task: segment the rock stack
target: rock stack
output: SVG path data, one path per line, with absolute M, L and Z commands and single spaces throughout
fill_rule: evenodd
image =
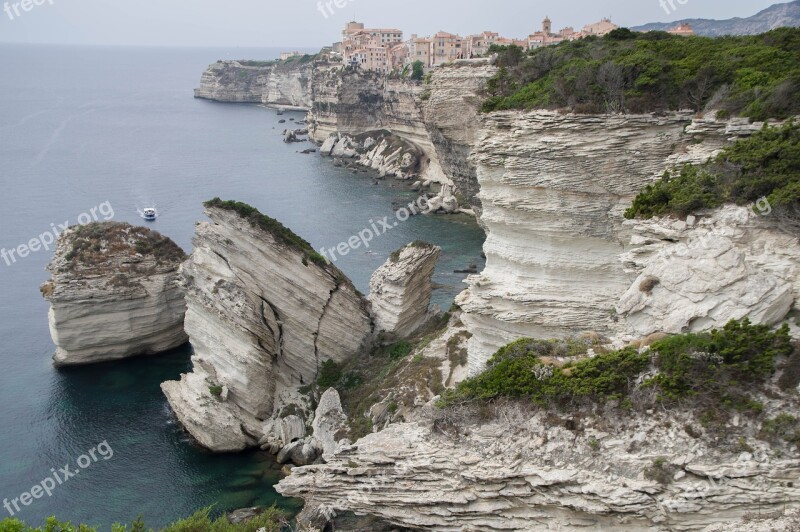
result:
M 57 347 L 54 359 L 57 365 L 79 365 L 120 359 L 133 356 L 158 354 L 186 343 L 187 339 L 184 329 L 185 300 L 177 284 L 178 269 L 185 257 L 184 252 L 171 240 L 146 228 L 134 227 L 124 223 L 106 222 L 70 228 L 60 235 L 55 255 L 48 268 L 52 276 L 40 289 L 50 304 L 49 319 L 52 338 Z
M 422 242 L 414 242 L 394 253 L 386 263 L 373 274 L 370 285 L 371 292 L 369 296 L 377 329 L 398 337 L 408 337 L 424 325 L 430 316 L 429 308 L 432 292 L 432 277 L 441 252 L 441 248 Z
M 274 220 L 243 204 L 214 200 L 205 205 L 211 222 L 197 225 L 193 254 L 182 268 L 181 281 L 187 300 L 186 330 L 194 348 L 193 371 L 176 382 L 163 383 L 162 388 L 181 423 L 204 447 L 219 452 L 237 451 L 256 446 L 266 434 L 269 423 L 282 397 L 293 394 L 298 388 L 315 382 L 319 368 L 326 361 L 342 362 L 365 347 L 372 333 L 368 304 L 344 275 L 315 252 L 309 244 Z

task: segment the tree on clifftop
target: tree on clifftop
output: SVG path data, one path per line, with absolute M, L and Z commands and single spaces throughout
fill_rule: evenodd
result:
M 418 60 L 413 63 L 413 68 L 412 72 L 411 79 L 418 81 L 422 80 L 424 76 L 424 62 Z

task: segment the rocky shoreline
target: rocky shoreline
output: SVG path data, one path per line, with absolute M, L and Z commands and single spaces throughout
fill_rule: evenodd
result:
M 179 421 L 200 445 L 218 453 L 261 448 L 292 470 L 277 491 L 306 500 L 300 522 L 321 530 L 342 515 L 366 516 L 392 526 L 421 530 L 529 530 L 534 529 L 695 530 L 739 520 L 756 510 L 796 509 L 800 498 L 798 437 L 767 438 L 767 423 L 780 419 L 790 433 L 797 421 L 800 352 L 783 357 L 742 409 L 713 419 L 683 403 L 670 410 L 646 407 L 656 394 L 641 371 L 624 384 L 639 395 L 590 404 L 578 400 L 559 410 L 487 393 L 485 399 L 448 406 L 439 401 L 460 382 L 499 363 L 490 357 L 512 342 L 526 337 L 565 346 L 563 356 L 550 357 L 530 372 L 539 380 L 576 373 L 576 361 L 602 361 L 618 350 L 641 359 L 646 371 L 657 371 L 651 344 L 672 334 L 705 332 L 737 319 L 769 327 L 788 321 L 795 341 L 800 337 L 796 313 L 800 287 L 800 241 L 762 213 L 732 204 L 688 216 L 626 221 L 623 215 L 640 189 L 681 163 L 703 163 L 733 141 L 753 135 L 762 124 L 693 114 L 589 115 L 543 111 L 477 113 L 486 82 L 498 69 L 489 61 L 452 64 L 438 69 L 426 84 L 349 71 L 322 59 L 291 63 L 218 62 L 205 73 L 197 97 L 234 102 L 259 99 L 263 105 L 308 105 L 307 123 L 283 133 L 286 143 L 308 135 L 335 164 L 407 182 L 427 198 L 427 213 L 473 212 L 487 232 L 485 271 L 473 274 L 449 314 L 430 308 L 432 271 L 443 250 L 420 241 L 403 246 L 374 274 L 367 297 L 298 235 L 246 204 L 216 199 L 205 204 L 209 221 L 197 225 L 192 255 L 162 264 L 143 251 L 134 255 L 167 294 L 169 314 L 185 301 L 185 332 L 194 348 L 191 372 L 161 386 Z M 75 241 L 67 234 L 53 263 L 54 281 L 42 288 L 57 314 L 67 309 L 74 278 L 61 277 Z M 687 353 L 690 361 L 709 359 L 711 351 Z M 569 355 L 573 341 L 587 349 Z

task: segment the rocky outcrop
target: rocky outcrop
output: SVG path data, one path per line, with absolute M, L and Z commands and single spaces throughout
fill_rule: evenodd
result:
M 182 250 L 170 240 L 148 229 L 121 223 L 108 222 L 70 228 L 61 234 L 54 257 L 48 268 L 53 277 L 40 288 L 50 304 L 49 318 L 51 335 L 57 348 L 54 358 L 56 365 L 86 364 L 119 359 L 133 356 L 158 354 L 186 343 L 187 337 L 183 329 L 185 300 L 177 285 L 178 269 L 185 256 Z
M 496 73 L 496 68 L 485 61 L 463 61 L 437 68 L 433 73 L 430 85 L 405 80 L 387 79 L 375 73 L 343 70 L 338 66 L 318 67 L 315 71 L 312 84 L 314 105 L 308 119 L 312 138 L 322 143 L 334 135 L 346 135 L 352 137 L 380 130 L 388 130 L 395 136 L 419 147 L 424 156 L 424 163 L 419 173 L 422 179 L 453 185 L 466 201 L 474 205 L 474 197 L 478 190 L 474 167 L 467 157 L 478 129 L 477 115 L 486 81 Z
M 756 287 L 764 300 L 760 306 L 748 292 L 755 277 L 745 277 L 757 267 L 748 254 L 747 248 L 764 257 L 779 257 L 773 250 L 787 240 L 781 235 L 767 240 L 765 254 L 746 243 L 753 237 L 763 239 L 763 231 L 737 237 L 744 247 L 727 254 L 721 241 L 718 256 L 704 256 L 705 265 L 682 263 L 683 273 L 730 269 L 728 280 L 739 285 L 722 282 L 725 277 L 689 281 L 663 271 L 673 266 L 651 253 L 655 240 L 669 240 L 670 236 L 635 235 L 638 225 L 624 223 L 623 213 L 641 189 L 676 164 L 704 162 L 733 138 L 750 134 L 762 125 L 736 121 L 694 120 L 689 116 L 605 116 L 569 115 L 540 111 L 527 113 L 509 112 L 493 113 L 486 118 L 473 156 L 481 188 L 479 198 L 484 206 L 481 221 L 488 232 L 485 271 L 468 279 L 469 289 L 456 300 L 465 311 L 463 319 L 473 336 L 469 348 L 471 374 L 479 373 L 496 349 L 520 337 L 555 338 L 592 331 L 613 337 L 658 328 L 661 320 L 695 329 L 719 324 L 727 317 L 746 315 L 769 322 L 777 320 L 789 297 L 785 290 L 788 271 L 779 273 L 781 285 Z M 667 283 L 654 288 L 658 298 L 635 294 L 647 275 L 664 276 Z M 638 266 L 631 266 L 632 256 L 619 257 L 637 247 Z M 686 250 L 661 242 L 673 257 Z M 742 228 L 719 228 L 710 234 L 738 233 Z M 648 271 L 644 261 L 649 256 L 660 262 Z M 774 274 L 766 273 L 760 276 L 768 285 L 777 279 Z M 681 304 L 694 299 L 694 310 Z M 667 290 L 687 291 L 666 297 Z M 680 238 L 691 239 L 688 226 Z M 707 291 L 701 296 L 692 290 Z
M 345 445 L 349 445 L 347 419 L 342 407 L 340 397 L 336 389 L 330 388 L 320 397 L 311 425 L 311 435 L 306 436 L 308 432 L 305 421 L 297 415 L 274 418 L 265 425 L 264 435 L 259 442 L 261 449 L 276 455 L 277 463 L 303 466 L 322 461 L 325 456 L 331 456 Z
M 287 61 L 279 62 L 272 70 L 267 79 L 266 86 L 261 101 L 265 105 L 282 108 L 289 108 L 306 110 L 310 109 L 313 103 L 312 89 L 310 84 L 315 66 L 313 58 L 308 57 L 304 58 L 297 58 Z
M 215 200 L 206 205 L 211 223 L 198 223 L 192 257 L 182 266 L 181 277 L 187 300 L 186 330 L 194 349 L 192 374 L 182 375 L 180 382 L 163 383 L 162 388 L 179 420 L 201 445 L 215 451 L 236 451 L 255 446 L 266 434 L 273 416 L 283 405 L 297 399 L 297 388 L 313 383 L 322 364 L 327 361 L 341 362 L 364 348 L 372 332 L 367 303 L 341 272 L 318 256 L 308 244 L 278 223 L 246 205 Z
M 769 218 L 772 211 L 759 212 L 747 207 L 729 206 L 705 216 L 690 217 L 688 221 L 669 219 L 625 221 L 634 232 L 631 242 L 632 249 L 623 255 L 623 264 L 629 272 L 639 275 L 617 305 L 617 312 L 635 335 L 644 336 L 657 332 L 675 333 L 692 332 L 723 327 L 729 320 L 746 318 L 755 323 L 776 324 L 785 318 L 800 294 L 800 247 L 797 236 L 777 231 Z
M 329 458 L 338 452 L 339 448 L 350 443 L 345 437 L 348 433 L 347 417 L 343 410 L 339 394 L 335 389 L 331 388 L 321 395 L 312 425 L 313 433 L 311 443 L 323 458 Z
M 423 326 L 430 317 L 430 304 L 432 292 L 432 277 L 441 252 L 441 248 L 422 242 L 415 242 L 394 253 L 385 264 L 374 273 L 371 280 L 369 299 L 372 305 L 374 320 L 378 330 L 401 338 L 410 336 Z
M 200 87 L 194 91 L 195 98 L 234 103 L 261 103 L 266 87 L 274 66 L 268 62 L 262 66 L 248 66 L 249 62 L 229 61 L 219 61 L 209 66 L 201 77 Z
M 469 530 L 585 530 L 668 531 L 699 530 L 711 524 L 739 522 L 749 511 L 764 513 L 798 507 L 800 461 L 750 436 L 738 440 L 752 446 L 748 451 L 730 450 L 709 438 L 690 436 L 683 427 L 698 427 L 691 414 L 661 413 L 594 417 L 532 413 L 526 409 L 504 408 L 493 422 L 459 422 L 456 436 L 431 429 L 429 424 L 409 423 L 392 425 L 343 448 L 325 464 L 293 469 L 292 475 L 278 483 L 278 493 L 307 500 L 303 517 L 321 528 L 328 520 L 344 512 L 373 516 L 402 527 L 443 532 Z M 758 425 L 741 428 L 746 422 L 737 417 L 732 431 L 753 434 Z
M 335 133 L 328 137 L 322 144 L 319 154 L 337 159 L 337 165 L 341 159 L 352 159 L 355 165 L 374 170 L 381 178 L 388 177 L 404 180 L 409 180 L 418 177 L 428 167 L 429 161 L 420 147 L 404 139 L 385 131 L 366 132 L 354 137 Z
M 476 144 L 481 124 L 479 118 L 479 111 L 485 96 L 485 92 L 487 81 L 497 73 L 497 68 L 487 59 L 458 61 L 435 69 L 421 105 L 426 129 L 436 150 L 438 160 L 443 172 L 454 185 L 463 202 L 480 214 L 480 201 L 477 196 L 480 190 L 475 163 L 468 157 Z
M 324 144 L 335 134 L 337 143 L 343 136 L 349 138 L 382 132 L 395 138 L 382 147 L 380 141 L 369 149 L 373 152 L 361 162 L 365 165 L 394 176 L 404 166 L 417 165 L 417 169 L 410 173 L 407 168 L 401 170 L 402 175 L 419 175 L 422 180 L 454 186 L 461 202 L 479 210 L 478 189 L 475 166 L 467 156 L 473 147 L 479 126 L 477 117 L 486 83 L 498 70 L 489 60 L 463 60 L 436 68 L 429 83 L 386 77 L 376 72 L 353 70 L 319 56 L 313 60 L 307 58 L 276 62 L 221 61 L 211 66 L 202 76 L 200 88 L 195 91 L 195 97 L 227 102 L 257 102 L 272 106 L 310 109 L 308 120 L 311 139 Z M 395 147 L 400 141 L 410 146 L 396 157 Z M 413 157 L 413 161 L 402 161 L 407 155 Z
M 201 77 L 200 87 L 194 91 L 196 98 L 235 103 L 261 103 L 273 106 L 306 109 L 311 108 L 311 92 L 310 83 L 313 67 L 313 61 L 292 61 L 219 61 L 208 68 Z

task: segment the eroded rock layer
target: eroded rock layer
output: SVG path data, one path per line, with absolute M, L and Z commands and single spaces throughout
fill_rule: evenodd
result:
M 109 222 L 71 228 L 60 235 L 55 255 L 48 268 L 53 277 L 41 287 L 42 293 L 50 304 L 49 319 L 51 335 L 57 348 L 54 358 L 57 365 L 85 364 L 120 359 L 132 356 L 157 354 L 185 344 L 187 339 L 183 326 L 186 304 L 177 283 L 178 269 L 185 256 L 182 250 L 170 240 L 148 229 L 120 223 Z
M 432 292 L 432 277 L 442 248 L 421 242 L 410 244 L 397 252 L 380 268 L 373 274 L 370 284 L 370 292 L 369 299 L 372 304 L 372 311 L 377 329 L 399 337 L 408 337 L 424 325 L 430 316 L 430 304 Z
M 300 519 L 321 527 L 328 519 L 345 512 L 373 516 L 402 527 L 443 532 L 470 530 L 502 531 L 543 530 L 605 530 L 648 531 L 701 530 L 711 524 L 739 522 L 748 512 L 770 512 L 798 507 L 800 460 L 771 450 L 763 441 L 746 453 L 718 448 L 719 444 L 687 435 L 672 413 L 644 417 L 627 415 L 627 419 L 572 419 L 570 429 L 552 423 L 559 416 L 507 411 L 496 421 L 460 425 L 458 438 L 416 423 L 395 424 L 343 448 L 325 464 L 296 469 L 276 487 L 280 494 L 305 498 L 306 508 Z M 693 423 L 691 416 L 681 415 L 679 421 Z
M 200 86 L 195 92 L 195 97 L 222 102 L 239 103 L 262 103 L 270 105 L 307 109 L 311 107 L 311 94 L 310 81 L 313 65 L 311 61 L 301 63 L 296 61 L 288 62 L 219 61 L 209 66 L 202 76 Z
M 312 85 L 314 105 L 309 117 L 311 136 L 319 142 L 324 142 L 333 134 L 357 135 L 378 130 L 389 130 L 392 134 L 420 147 L 425 156 L 426 164 L 421 170 L 422 179 L 455 185 L 466 201 L 475 205 L 474 199 L 478 189 L 474 166 L 466 156 L 472 147 L 478 128 L 477 115 L 486 81 L 496 73 L 496 68 L 486 60 L 464 61 L 438 68 L 434 71 L 430 82 L 422 84 L 406 80 L 389 79 L 372 72 L 348 72 L 335 65 L 319 66 L 315 69 Z
M 691 216 L 688 222 L 668 218 L 624 222 L 635 231 L 631 241 L 632 249 L 623 256 L 623 265 L 627 271 L 639 275 L 617 305 L 617 312 L 634 335 L 645 336 L 657 332 L 673 333 L 694 332 L 723 327 L 731 320 L 747 318 L 754 323 L 777 324 L 785 318 L 800 294 L 800 246 L 797 235 L 780 231 L 768 210 L 759 212 L 747 207 L 728 206 L 705 216 Z
M 662 323 L 681 323 L 681 327 L 693 330 L 718 325 L 725 320 L 746 315 L 772 322 L 785 316 L 786 302 L 798 296 L 786 293 L 791 271 L 782 272 L 780 286 L 762 286 L 763 312 L 745 295 L 752 268 L 744 248 L 707 257 L 706 277 L 714 277 L 713 269 L 727 270 L 726 258 L 740 263 L 739 274 L 728 272 L 742 283 L 737 287 L 706 278 L 685 282 L 673 278 L 655 289 L 657 294 L 678 290 L 674 297 L 643 301 L 635 292 L 644 280 L 639 274 L 667 276 L 661 271 L 677 263 L 648 266 L 643 262 L 656 239 L 667 240 L 669 236 L 634 236 L 637 225 L 624 224 L 624 211 L 643 187 L 677 164 L 705 162 L 728 142 L 757 130 L 761 125 L 736 121 L 694 120 L 689 116 L 606 116 L 568 115 L 542 111 L 526 113 L 512 112 L 493 113 L 486 118 L 473 157 L 477 167 L 483 207 L 481 222 L 488 231 L 486 271 L 469 279 L 469 289 L 457 299 L 464 310 L 464 321 L 473 335 L 469 349 L 471 374 L 479 373 L 496 349 L 520 337 L 552 338 L 570 336 L 591 331 L 606 335 L 635 334 L 645 330 L 662 330 Z M 707 310 L 688 311 L 680 301 L 705 297 Z M 638 269 L 624 265 L 632 260 L 619 257 L 644 244 L 651 245 L 638 252 Z M 744 247 L 751 238 L 763 240 L 763 233 L 737 237 Z M 785 237 L 775 236 L 766 247 L 779 248 Z M 730 287 L 740 295 L 725 305 L 721 300 L 731 300 Z M 651 301 L 655 309 L 644 310 Z
M 270 418 L 281 395 L 314 382 L 321 364 L 329 360 L 341 362 L 362 349 L 372 331 L 366 302 L 342 273 L 319 258 L 307 244 L 274 221 L 259 214 L 211 206 L 206 210 L 211 222 L 198 224 L 191 258 L 183 266 L 181 276 L 188 303 L 186 329 L 194 349 L 192 373 L 182 376 L 181 381 L 164 383 L 162 388 L 180 421 L 203 446 L 215 451 L 235 451 L 255 446 L 264 435 L 264 423 Z

